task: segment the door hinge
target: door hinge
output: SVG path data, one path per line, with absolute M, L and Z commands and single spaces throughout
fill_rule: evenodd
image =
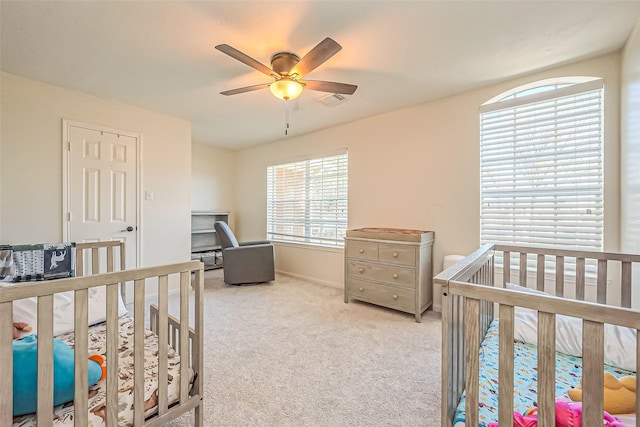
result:
M 67 146 L 68 151 L 71 151 L 71 143 L 72 142 L 68 141 Z
M 70 222 L 71 220 L 71 213 L 69 212 L 67 212 L 67 221 Z

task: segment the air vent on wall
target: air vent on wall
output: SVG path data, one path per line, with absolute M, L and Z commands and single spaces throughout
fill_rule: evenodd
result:
M 337 93 L 332 94 L 326 95 L 318 99 L 319 102 L 326 106 L 331 107 L 341 104 L 347 101 L 347 97 Z

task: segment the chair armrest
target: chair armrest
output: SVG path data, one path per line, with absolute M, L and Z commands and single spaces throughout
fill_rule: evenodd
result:
M 263 245 L 267 245 L 271 244 L 271 241 L 265 240 L 263 241 L 252 241 L 239 243 L 239 246 L 244 246 Z
M 223 249 L 223 257 L 230 257 L 239 256 L 248 257 L 255 256 L 261 253 L 273 253 L 273 245 L 269 244 L 256 244 L 254 245 L 241 246 L 235 247 L 231 247 Z

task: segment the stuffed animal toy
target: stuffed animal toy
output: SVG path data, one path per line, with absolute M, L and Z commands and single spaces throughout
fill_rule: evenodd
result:
M 628 414 L 636 412 L 636 376 L 626 376 L 619 379 L 609 373 L 604 373 L 604 410 L 611 414 Z M 577 402 L 582 401 L 582 384 L 576 388 L 568 390 L 568 394 L 572 401 Z
M 21 332 L 30 332 L 32 329 L 28 324 L 20 322 L 13 322 L 13 339 L 17 339 L 21 337 Z
M 13 341 L 13 416 L 18 416 L 35 412 L 37 408 L 37 390 L 38 386 L 37 375 L 37 335 L 33 334 Z M 74 351 L 69 345 L 57 338 L 53 338 L 53 402 L 54 406 L 72 401 L 75 393 L 74 372 Z M 97 357 L 92 356 L 88 362 L 87 385 L 89 387 L 96 383 L 102 378 L 106 371 L 104 367 L 104 358 L 98 355 Z
M 562 400 L 557 400 L 555 409 L 556 421 L 556 427 L 574 427 L 582 425 L 582 402 L 569 402 Z M 537 416 L 537 408 L 533 408 L 522 414 L 514 411 L 514 427 L 537 427 L 538 423 Z M 624 427 L 624 425 L 618 418 L 614 417 L 605 411 L 603 417 L 603 426 L 608 427 Z M 498 423 L 493 422 L 488 424 L 488 427 L 498 427 Z

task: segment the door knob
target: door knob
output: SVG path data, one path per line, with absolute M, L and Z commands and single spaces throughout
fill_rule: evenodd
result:
M 125 229 L 121 230 L 121 232 L 131 232 L 135 229 L 131 226 L 129 226 Z

